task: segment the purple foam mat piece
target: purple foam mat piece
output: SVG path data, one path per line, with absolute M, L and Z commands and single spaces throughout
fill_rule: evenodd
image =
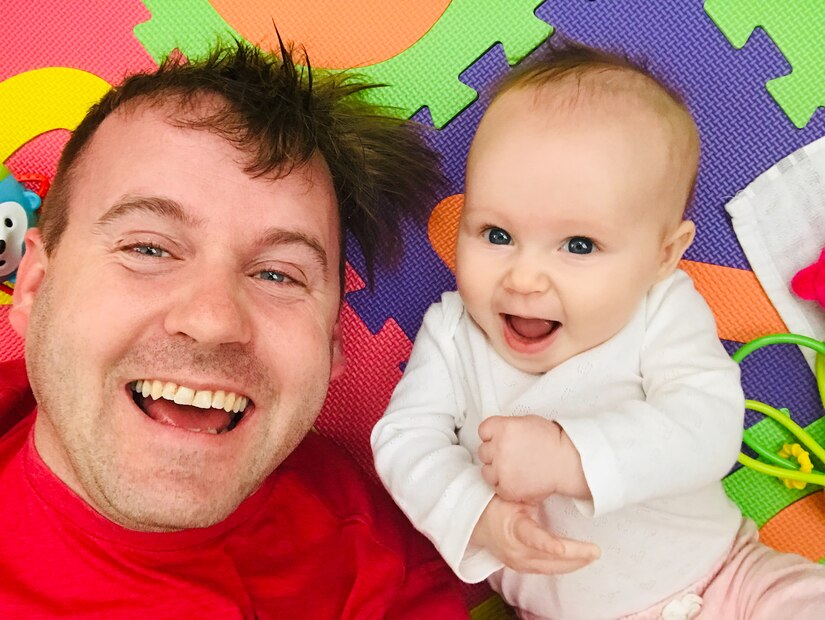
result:
M 452 273 L 435 253 L 426 239 L 426 230 L 422 233 L 421 228 L 406 222 L 403 228 L 405 247 L 399 266 L 393 270 L 381 266 L 376 269 L 375 285 L 372 291 L 367 288 L 347 294 L 347 300 L 371 332 L 377 334 L 388 319 L 393 318 L 409 338 L 414 339 L 427 308 L 438 299 L 443 291 L 456 288 Z M 347 254 L 349 262 L 366 282 L 365 262 L 352 235 L 347 238 Z
M 793 151 L 825 134 L 825 113 L 818 111 L 805 129 L 798 130 L 765 90 L 766 78 L 788 73 L 791 69 L 781 53 L 762 31 L 757 30 L 743 50 L 735 50 L 706 14 L 700 0 L 658 0 L 625 0 L 621 2 L 573 0 L 553 0 L 542 5 L 535 14 L 553 25 L 558 35 L 647 57 L 653 70 L 684 94 L 697 119 L 703 138 L 703 157 L 692 216 L 697 225 L 697 237 L 685 258 L 738 268 L 749 268 L 723 206 L 762 172 Z
M 471 142 L 483 114 L 489 104 L 492 89 L 496 82 L 506 74 L 509 66 L 502 46 L 499 44 L 492 47 L 472 65 L 459 75 L 459 79 L 480 93 L 478 99 L 441 130 L 429 136 L 431 145 L 442 154 L 445 173 L 448 178 L 453 194 L 463 192 L 467 156 Z
M 823 415 L 822 405 L 819 400 L 816 381 L 799 348 L 793 345 L 773 345 L 763 348 L 749 355 L 741 364 L 743 388 L 746 398 L 760 401 L 777 408 L 785 407 L 789 409 L 795 422 L 804 427 L 815 421 Z M 744 419 L 746 428 L 765 419 L 764 415 L 748 410 Z M 740 343 L 723 341 L 726 350 L 731 354 L 741 347 Z
M 774 162 L 825 133 L 825 118 L 818 113 L 805 130 L 797 130 L 765 91 L 762 75 L 777 75 L 787 71 L 787 65 L 768 38 L 757 33 L 744 52 L 735 51 L 700 8 L 673 0 L 666 0 L 656 5 L 635 1 L 622 2 L 621 11 L 611 3 L 555 2 L 542 5 L 536 14 L 555 26 L 560 34 L 592 44 L 606 46 L 647 58 L 653 69 L 686 95 L 697 117 L 703 135 L 715 137 L 706 141 L 693 214 L 699 232 L 687 258 L 739 268 L 748 267 L 724 210 L 724 203 Z M 396 272 L 378 269 L 375 292 L 359 291 L 347 297 L 372 332 L 377 332 L 388 318 L 395 318 L 405 333 L 413 340 L 426 307 L 454 285 L 453 276 L 431 249 L 425 227 L 405 227 L 406 256 Z M 803 427 L 823 415 L 812 376 L 799 350 L 793 347 L 774 346 L 750 356 L 742 370 L 746 396 L 780 407 L 788 407 Z M 427 140 L 442 154 L 448 185 L 445 195 L 462 192 L 466 157 L 473 134 L 488 103 L 490 87 L 508 68 L 501 46 L 494 46 L 460 76 L 461 80 L 479 91 L 479 99 L 441 130 L 427 133 Z M 352 266 L 363 276 L 363 261 L 349 242 Z M 747 412 L 746 427 L 764 419 L 759 414 Z M 426 109 L 415 116 L 418 121 L 431 126 Z M 740 344 L 728 342 L 726 346 L 732 353 Z
M 687 259 L 745 269 L 749 267 L 732 229 L 723 205 L 755 178 L 781 158 L 825 134 L 825 114 L 817 113 L 806 128 L 798 131 L 764 89 L 764 76 L 785 74 L 790 67 L 766 35 L 757 31 L 744 50 L 734 50 L 697 3 L 668 0 L 653 4 L 640 0 L 627 0 L 619 7 L 614 3 L 571 0 L 544 3 L 535 14 L 557 28 L 557 34 L 645 58 L 654 71 L 686 96 L 705 138 L 695 202 L 690 216 L 697 222 L 697 238 L 686 254 Z M 406 334 L 413 338 L 426 305 L 437 299 L 441 289 L 453 287 L 453 280 L 430 248 L 425 228 L 409 229 L 405 232 L 409 254 L 396 272 L 379 271 L 374 293 L 356 292 L 348 299 L 372 330 L 377 330 L 390 317 L 396 318 Z M 441 130 L 429 133 L 429 142 L 441 153 L 449 185 L 447 194 L 462 192 L 465 162 L 471 139 L 488 101 L 491 86 L 508 68 L 501 46 L 497 44 L 460 75 L 461 80 L 479 91 L 479 99 Z M 426 109 L 414 117 L 421 123 L 431 125 Z M 362 262 L 356 258 L 351 262 L 363 277 Z
M 394 318 L 406 335 L 412 340 L 418 331 L 424 313 L 431 303 L 438 301 L 443 291 L 455 289 L 454 276 L 430 246 L 426 227 L 405 223 L 404 230 L 405 252 L 398 269 L 377 268 L 375 290 L 371 292 L 366 289 L 348 294 L 347 300 L 372 332 L 376 333 L 389 318 Z M 440 153 L 447 181 L 444 196 L 463 192 L 465 162 L 470 142 L 488 102 L 490 85 L 507 71 L 508 65 L 502 47 L 498 45 L 492 48 L 460 76 L 461 80 L 481 93 L 480 97 L 441 130 L 424 131 L 425 138 L 432 147 Z M 356 243 L 348 237 L 347 252 L 349 261 L 361 277 L 365 278 L 364 262 Z M 428 127 L 432 127 L 429 113 L 424 109 L 412 118 Z

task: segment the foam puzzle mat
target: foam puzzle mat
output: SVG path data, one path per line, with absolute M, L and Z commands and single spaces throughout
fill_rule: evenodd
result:
M 0 41 L 0 160 L 16 177 L 33 173 L 52 177 L 62 145 L 87 108 L 127 72 L 150 68 L 173 49 L 191 57 L 204 53 L 217 34 L 240 37 L 263 47 L 273 44 L 273 20 L 286 39 L 305 44 L 314 65 L 332 69 L 356 66 L 367 78 L 389 85 L 372 95 L 379 102 L 432 128 L 426 137 L 443 158 L 449 187 L 433 208 L 427 226 L 404 225 L 405 254 L 395 271 L 378 269 L 374 290 L 364 287 L 365 268 L 355 243 L 349 239 L 343 324 L 348 360 L 347 372 L 332 387 L 317 428 L 349 450 L 367 471 L 372 471 L 368 439 L 372 424 L 379 418 L 401 373 L 426 307 L 455 286 L 453 244 L 462 199 L 464 164 L 470 142 L 495 81 L 548 38 L 559 35 L 645 59 L 654 72 L 684 95 L 696 117 L 703 140 L 703 155 L 692 213 L 698 236 L 682 263 L 714 311 L 722 341 L 730 353 L 757 336 L 788 331 L 750 268 L 724 207 L 727 202 L 773 165 L 825 133 L 825 48 L 820 41 L 825 25 L 825 5 L 819 0 L 780 2 L 773 0 L 545 0 L 237 0 L 30 0 L 3 4 L 4 35 Z M 819 486 L 790 490 L 777 480 L 738 466 L 724 481 L 729 494 L 759 525 L 768 545 L 825 561 L 825 500 Z M 755 353 L 742 365 L 745 395 L 791 411 L 795 420 L 821 442 L 825 440 L 825 420 L 814 377 L 798 347 L 782 344 Z M 0 284 L 0 360 L 22 356 L 22 344 L 6 321 L 13 283 Z M 507 618 L 508 612 L 485 586 L 474 586 L 464 592 L 474 618 Z M 779 448 L 785 437 L 777 424 L 749 411 L 745 424 L 761 443 Z

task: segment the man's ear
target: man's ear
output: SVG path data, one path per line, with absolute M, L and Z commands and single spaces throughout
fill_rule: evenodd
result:
M 340 317 L 336 322 L 333 328 L 331 344 L 331 368 L 330 379 L 334 380 L 341 376 L 345 368 L 345 359 L 342 333 L 340 325 Z
M 660 263 L 657 273 L 657 281 L 661 281 L 668 276 L 673 273 L 687 248 L 689 247 L 693 240 L 695 235 L 695 226 L 693 222 L 688 220 L 683 220 L 679 224 L 664 240 L 661 248 Z
M 25 238 L 25 251 L 17 271 L 13 295 L 13 305 L 9 312 L 9 322 L 18 335 L 25 337 L 27 331 L 29 319 L 34 300 L 46 274 L 48 260 L 44 248 L 39 228 L 32 228 L 27 231 Z

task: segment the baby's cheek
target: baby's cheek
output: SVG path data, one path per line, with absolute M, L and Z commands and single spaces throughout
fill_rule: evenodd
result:
M 592 304 L 581 314 L 576 326 L 579 334 L 587 338 L 594 340 L 593 345 L 602 343 L 610 338 L 620 331 L 628 321 L 630 317 L 629 305 L 625 299 L 613 297 L 604 299 Z

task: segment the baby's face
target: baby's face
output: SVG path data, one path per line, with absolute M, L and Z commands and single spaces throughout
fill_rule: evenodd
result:
M 631 109 L 609 111 L 567 111 L 554 115 L 536 110 L 530 91 L 507 92 L 491 106 L 475 137 L 468 162 L 465 197 L 457 245 L 457 284 L 468 311 L 503 358 L 524 371 L 538 373 L 548 371 L 573 356 L 605 342 L 624 327 L 652 285 L 668 273 L 663 269 L 665 237 L 679 224 L 680 208 L 668 187 L 677 182 L 670 171 L 674 167 L 665 132 Z

